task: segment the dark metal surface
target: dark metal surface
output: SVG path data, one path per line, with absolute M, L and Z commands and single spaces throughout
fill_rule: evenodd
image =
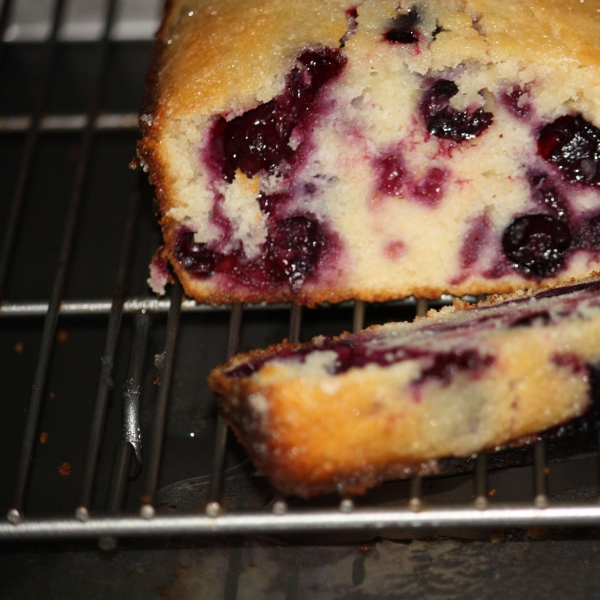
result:
M 171 543 L 128 542 L 116 554 L 98 553 L 91 544 L 82 544 L 76 549 L 61 547 L 59 552 L 48 552 L 46 545 L 10 547 L 12 570 L 3 569 L 5 555 L 0 555 L 3 598 L 7 600 L 26 600 L 44 598 L 73 598 L 126 600 L 141 598 L 223 599 L 232 597 L 241 600 L 308 598 L 318 600 L 394 599 L 473 600 L 546 600 L 550 598 L 570 598 L 577 600 L 596 598 L 600 575 L 594 566 L 600 561 L 600 546 L 597 536 L 589 534 L 574 540 L 565 535 L 536 538 L 507 532 L 495 542 L 453 539 L 439 540 L 390 541 L 376 540 L 369 544 L 354 544 L 343 547 L 309 544 L 301 548 L 274 540 L 214 541 L 188 540 L 175 549 Z M 32 562 L 36 563 L 36 577 L 32 578 Z M 65 582 L 57 592 L 56 580 Z
M 108 324 L 105 349 L 101 361 L 101 368 L 93 418 L 90 430 L 90 438 L 87 451 L 84 472 L 85 473 L 80 498 L 76 512 L 77 518 L 85 518 L 88 513 L 91 501 L 102 435 L 104 428 L 109 393 L 113 386 L 114 363 L 121 327 L 126 288 L 126 283 L 133 246 L 135 225 L 140 207 L 141 193 L 136 189 L 131 195 L 130 207 L 127 222 L 124 242 L 118 269 L 117 286 L 113 296 Z M 145 347 L 150 321 L 149 315 L 143 314 L 141 318 L 136 317 L 136 323 L 142 326 L 142 339 L 138 346 L 134 342 L 134 353 L 132 369 L 134 372 L 127 382 L 133 381 L 129 394 L 135 394 L 140 385 L 138 381 L 141 377 Z M 137 424 L 133 424 L 134 430 L 129 437 L 134 438 L 138 434 L 134 428 L 139 427 L 139 418 Z M 134 445 L 138 462 L 142 460 L 137 447 Z M 125 426 L 132 420 L 125 414 L 124 418 Z M 133 412 L 139 415 L 139 405 Z M 132 443 L 132 439 L 126 440 Z
M 216 422 L 215 435 L 215 442 L 213 452 L 213 465 L 211 479 L 210 495 L 206 507 L 207 514 L 214 517 L 218 515 L 220 511 L 220 507 L 224 462 L 228 436 L 228 431 L 222 416 L 218 413 Z M 229 360 L 239 350 L 241 324 L 242 320 L 242 304 L 236 303 L 232 307 L 229 324 L 228 340 L 227 344 L 226 359 Z
M 10 260 L 20 219 L 25 191 L 30 175 L 32 163 L 38 140 L 40 123 L 47 105 L 50 88 L 55 72 L 57 53 L 57 40 L 58 30 L 61 23 L 65 4 L 64 0 L 59 0 L 54 11 L 50 35 L 45 45 L 43 56 L 44 64 L 42 68 L 44 78 L 35 103 L 28 126 L 27 134 L 14 190 L 6 227 L 3 233 L 0 255 L 0 302 L 3 298 L 7 276 L 10 264 Z M 3 38 L 8 22 L 12 2 L 6 1 L 3 6 L 2 15 L 0 19 L 0 34 Z M 6 45 L 0 42 L 0 66 L 2 66 Z
M 151 324 L 151 316 L 146 311 L 135 316 L 135 332 L 128 378 L 123 391 L 123 442 L 128 443 L 134 449 L 135 465 L 131 476 L 137 476 L 141 472 L 143 463 L 142 452 L 142 443 L 140 409 L 140 404 L 142 388 L 143 369 L 145 364 L 146 352 Z
M 180 310 L 183 293 L 180 285 L 177 281 L 173 286 L 173 291 L 171 295 L 171 304 L 167 321 L 167 333 L 164 351 L 160 358 L 158 381 L 159 389 L 155 408 L 154 417 L 150 440 L 150 449 L 147 466 L 145 470 L 145 481 L 140 514 L 148 519 L 154 515 L 154 500 L 158 482 L 168 405 L 171 388 L 171 380 L 173 372 L 174 358 L 179 330 Z
M 82 134 L 71 199 L 67 215 L 58 263 L 47 314 L 45 319 L 40 350 L 22 443 L 12 505 L 8 512 L 8 518 L 14 524 L 21 520 L 34 443 L 45 389 L 58 319 L 59 310 L 66 282 L 83 195 L 95 132 L 93 124 L 98 113 L 108 74 L 110 44 L 108 38 L 116 7 L 116 0 L 111 0 L 108 6 L 103 33 L 100 43 L 100 74 L 93 97 L 87 113 L 87 122 Z M 51 40 L 55 40 L 57 30 L 60 24 L 63 10 L 63 1 L 59 0 L 56 7 Z M 20 175 L 27 176 L 31 160 L 27 153 L 33 151 L 34 138 L 32 148 L 26 147 L 23 166 Z M 19 210 L 9 216 L 9 230 L 13 229 L 12 220 L 17 223 Z M 37 131 L 37 123 L 39 119 L 34 117 L 32 130 Z M 50 67 L 55 63 L 52 59 Z M 54 43 L 50 50 L 54 50 Z M 7 256 L 11 250 L 9 246 Z

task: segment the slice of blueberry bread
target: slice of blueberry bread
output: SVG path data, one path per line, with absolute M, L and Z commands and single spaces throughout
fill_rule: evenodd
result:
M 588 412 L 593 402 L 600 403 L 600 278 L 529 293 L 516 293 L 473 306 L 460 302 L 412 322 L 372 327 L 356 335 L 346 334 L 334 339 L 316 338 L 304 345 L 286 344 L 236 357 L 210 375 L 210 385 L 220 399 L 225 418 L 258 467 L 281 493 L 307 497 L 326 492 L 359 493 L 381 481 L 421 473 L 435 473 L 442 458 L 461 457 L 511 444 L 525 444 L 537 434 L 566 423 Z
M 294 300 L 308 305 L 351 298 L 375 301 L 410 295 L 433 297 L 445 292 L 457 295 L 505 292 L 587 277 L 600 265 L 600 0 L 363 0 L 219 0 L 170 0 L 156 43 L 140 120 L 144 136 L 139 145 L 139 159 L 155 186 L 165 244 L 153 264 L 153 285 L 158 289 L 166 279 L 168 258 L 190 297 L 209 302 Z

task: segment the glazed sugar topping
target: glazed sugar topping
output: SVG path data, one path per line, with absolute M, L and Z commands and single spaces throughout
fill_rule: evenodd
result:
M 600 307 L 600 279 L 589 282 L 545 290 L 532 295 L 514 298 L 493 304 L 486 304 L 473 309 L 440 314 L 437 318 L 417 321 L 413 323 L 390 324 L 354 335 L 346 335 L 337 339 L 317 338 L 310 343 L 295 347 L 285 347 L 274 354 L 261 356 L 236 366 L 226 373 L 228 377 L 247 377 L 259 371 L 265 364 L 273 362 L 296 365 L 308 365 L 311 369 L 316 365 L 322 374 L 338 375 L 353 369 L 372 366 L 391 367 L 409 360 L 417 360 L 420 366 L 419 376 L 412 383 L 417 386 L 433 380 L 447 386 L 457 373 L 467 373 L 469 377 L 477 378 L 494 360 L 494 355 L 480 351 L 482 337 L 498 331 L 521 327 L 551 327 L 566 319 L 587 319 L 591 309 Z M 557 357 L 556 361 L 567 360 L 567 357 Z M 576 368 L 588 368 L 585 364 Z

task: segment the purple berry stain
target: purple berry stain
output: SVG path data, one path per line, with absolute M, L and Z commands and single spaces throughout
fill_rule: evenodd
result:
M 420 105 L 420 109 L 428 131 L 433 135 L 439 138 L 460 142 L 478 137 L 493 123 L 493 113 L 485 112 L 482 107 L 474 110 L 469 109 L 461 112 L 454 109 L 450 106 L 450 99 L 458 93 L 458 87 L 453 81 L 441 79 L 436 82 L 424 95 Z
M 282 162 L 290 160 L 294 152 L 288 143 L 294 129 L 302 123 L 314 107 L 323 88 L 340 74 L 346 62 L 346 58 L 336 49 L 324 48 L 306 50 L 297 59 L 295 66 L 286 78 L 286 87 L 284 92 L 269 102 L 258 106 L 227 122 L 221 117 L 218 123 L 213 129 L 213 140 L 211 146 L 215 156 L 214 160 L 221 163 L 218 171 L 226 181 L 232 182 L 237 169 L 251 178 L 262 170 L 273 172 Z
M 377 162 L 377 169 L 379 173 L 379 187 L 380 191 L 386 194 L 402 197 L 402 188 L 405 174 L 405 170 L 401 158 L 395 155 L 390 155 L 382 158 Z
M 396 240 L 386 243 L 383 250 L 385 256 L 390 260 L 397 260 L 405 253 L 406 249 L 406 244 L 401 240 Z
M 194 232 L 187 228 L 181 228 L 177 235 L 174 247 L 174 256 L 187 271 L 197 277 L 203 279 L 209 277 L 215 270 L 216 261 L 219 255 L 210 250 L 205 243 L 198 243 L 194 241 Z
M 528 120 L 531 115 L 531 105 L 527 100 L 526 96 L 528 92 L 527 86 L 524 90 L 520 85 L 514 85 L 508 90 L 501 93 L 499 97 L 501 102 L 513 115 L 522 120 Z
M 530 327 L 536 325 L 544 326 L 552 322 L 552 320 L 549 313 L 546 311 L 536 311 L 529 314 L 520 317 L 513 321 L 510 325 L 511 328 L 520 327 Z
M 566 115 L 543 127 L 538 134 L 538 152 L 542 158 L 554 165 L 559 169 L 565 179 L 569 181 L 592 186 L 600 185 L 600 171 L 598 167 L 600 159 L 600 130 L 580 115 Z
M 288 345 L 274 355 L 266 354 L 251 359 L 226 373 L 230 377 L 244 377 L 256 372 L 267 362 L 293 360 L 303 362 L 309 353 L 323 351 L 333 351 L 337 355 L 335 362 L 328 370 L 333 374 L 343 373 L 354 367 L 360 368 L 373 363 L 385 367 L 408 360 L 422 360 L 421 373 L 415 383 L 420 384 L 432 379 L 440 381 L 444 385 L 448 385 L 456 374 L 467 371 L 470 377 L 477 378 L 488 367 L 494 363 L 494 355 L 483 354 L 478 348 L 460 345 L 449 351 L 439 351 L 432 347 L 429 336 L 419 345 L 404 345 L 400 336 L 396 346 L 388 344 L 382 349 L 377 342 L 383 337 L 375 331 L 366 331 L 359 334 L 337 339 L 322 339 L 298 346 Z M 419 331 L 443 334 L 456 333 L 456 340 L 467 340 L 479 331 L 496 329 L 500 326 L 509 328 L 552 325 L 560 315 L 569 316 L 576 310 L 580 302 L 597 298 L 600 285 L 599 281 L 593 281 L 539 291 L 532 297 L 538 300 L 563 296 L 551 311 L 526 296 L 504 302 L 505 311 L 498 313 L 498 304 L 480 306 L 472 309 L 473 318 L 465 322 L 427 322 Z M 592 389 L 600 402 L 600 369 L 598 365 L 584 365 L 574 354 L 560 353 L 552 356 L 556 366 L 571 368 L 575 373 L 588 369 Z
M 490 231 L 491 223 L 487 214 L 483 214 L 474 219 L 469 226 L 459 253 L 459 258 L 461 269 L 468 269 L 476 263 L 487 241 Z
M 441 382 L 443 386 L 449 385 L 456 374 L 462 371 L 468 371 L 475 376 L 479 372 L 493 363 L 493 358 L 490 356 L 485 356 L 476 350 L 472 349 L 459 350 L 452 352 L 438 353 L 432 355 L 433 360 L 431 365 L 427 368 L 423 370 L 419 379 L 416 384 L 423 383 L 431 379 L 435 379 Z
M 571 243 L 571 236 L 568 226 L 554 217 L 544 214 L 535 214 L 520 217 L 514 220 L 505 230 L 502 240 L 502 244 L 505 255 L 515 268 L 523 274 L 538 279 L 551 276 L 557 272 L 564 266 Z
M 176 238 L 173 255 L 188 272 L 198 278 L 205 279 L 216 273 L 227 276 L 231 283 L 247 286 L 253 289 L 274 288 L 287 284 L 293 290 L 299 289 L 305 281 L 313 276 L 319 263 L 338 247 L 337 238 L 331 234 L 313 217 L 300 215 L 273 222 L 269 228 L 263 254 L 256 258 L 250 259 L 246 258 L 241 247 L 225 253 L 214 250 L 206 244 L 194 242 L 194 232 L 184 227 L 179 230 Z
M 160 246 L 154 254 L 151 260 L 151 265 L 154 270 L 158 276 L 167 279 L 170 275 L 168 266 L 168 262 L 164 254 L 165 246 Z
M 390 22 L 390 28 L 384 33 L 384 39 L 395 44 L 413 44 L 418 42 L 419 34 L 417 27 L 419 20 L 419 14 L 414 6 L 406 12 L 395 16 Z
M 280 221 L 275 228 L 269 231 L 269 236 L 266 247 L 266 270 L 271 280 L 275 282 L 287 281 L 292 288 L 303 284 L 306 279 L 312 275 L 321 255 L 325 241 L 317 221 L 305 216 L 297 216 Z
M 417 347 L 400 346 L 383 350 L 377 350 L 364 343 L 368 337 L 361 340 L 326 340 L 318 345 L 306 344 L 296 348 L 291 347 L 278 352 L 277 360 L 298 359 L 303 362 L 308 354 L 314 351 L 333 351 L 337 356 L 335 363 L 328 371 L 334 375 L 345 373 L 352 368 L 362 368 L 368 365 L 390 366 L 408 360 L 417 360 L 422 362 L 422 369 L 419 377 L 411 383 L 417 388 L 430 381 L 437 381 L 443 386 L 449 385 L 454 377 L 461 372 L 468 372 L 470 377 L 477 378 L 483 370 L 493 364 L 494 356 L 481 354 L 476 348 L 460 348 L 447 352 L 439 352 Z M 247 377 L 259 369 L 271 359 L 266 356 L 251 360 L 226 373 L 230 377 Z
M 281 193 L 275 194 L 268 194 L 260 193 L 257 199 L 262 213 L 268 216 L 276 216 L 280 208 L 290 199 L 289 195 Z
M 431 167 L 420 181 L 418 181 L 414 187 L 414 194 L 415 198 L 432 207 L 437 206 L 443 196 L 444 190 L 444 183 L 447 177 L 447 172 L 443 169 L 436 167 Z
M 600 214 L 596 214 L 596 215 L 586 218 L 576 236 L 575 245 L 578 248 L 599 252 L 600 250 Z
M 337 355 L 335 367 L 332 372 L 336 374 L 343 373 L 354 367 L 360 368 L 370 364 L 375 364 L 383 367 L 407 360 L 422 360 L 424 364 L 420 377 L 412 383 L 419 385 L 433 379 L 441 382 L 444 386 L 450 383 L 454 375 L 461 371 L 470 371 L 473 375 L 493 363 L 493 357 L 482 355 L 477 349 L 459 349 L 448 352 L 438 352 L 416 347 L 401 346 L 384 350 L 377 350 L 364 344 L 341 341 L 328 343 L 323 349 L 334 350 Z
M 532 196 L 533 200 L 550 211 L 552 215 L 562 220 L 568 218 L 568 208 L 564 198 L 561 195 L 555 185 L 553 185 L 548 176 L 543 173 L 532 173 L 529 177 L 529 181 L 532 192 Z
M 444 185 L 447 178 L 447 172 L 443 169 L 436 167 L 429 168 L 420 180 L 416 180 L 406 167 L 400 152 L 396 151 L 392 154 L 383 155 L 375 161 L 374 167 L 378 175 L 378 190 L 386 195 L 413 199 L 433 208 L 440 202 L 444 193 Z
M 348 28 L 345 34 L 340 40 L 340 48 L 345 47 L 346 42 L 353 36 L 357 29 L 357 25 L 358 12 L 356 7 L 353 7 L 346 10 L 346 17 L 348 24 Z

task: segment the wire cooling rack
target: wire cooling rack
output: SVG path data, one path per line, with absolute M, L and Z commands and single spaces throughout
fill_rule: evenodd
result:
M 16 168 L 4 177 L 0 261 L 0 324 L 7 337 L 35 332 L 37 354 L 31 374 L 2 361 L 5 399 L 0 410 L 6 431 L 19 433 L 4 437 L 0 483 L 5 517 L 0 517 L 0 540 L 32 540 L 98 537 L 102 548 L 115 548 L 116 538 L 128 536 L 222 535 L 362 532 L 376 534 L 396 530 L 573 525 L 599 525 L 600 508 L 594 496 L 578 501 L 552 499 L 548 491 L 547 443 L 539 441 L 531 451 L 532 479 L 526 486 L 525 499 L 502 502 L 488 483 L 492 458 L 482 454 L 467 461 L 472 495 L 460 501 L 431 503 L 424 488 L 428 481 L 416 476 L 408 482 L 386 488 L 385 501 L 377 501 L 377 493 L 363 499 L 347 498 L 296 504 L 267 491 L 255 507 L 243 502 L 229 505 L 223 491 L 232 472 L 247 482 L 261 479 L 241 457 L 233 468 L 227 463 L 228 433 L 222 419 L 213 411 L 209 428 L 199 432 L 209 450 L 201 456 L 208 472 L 184 483 L 182 489 L 203 489 L 190 508 L 183 511 L 167 497 L 177 482 L 165 482 L 165 445 L 178 381 L 185 377 L 178 365 L 178 348 L 193 315 L 202 317 L 207 326 L 217 319 L 222 340 L 204 368 L 209 369 L 238 352 L 244 324 L 252 314 L 258 324 L 273 320 L 287 321 L 287 337 L 293 342 L 303 338 L 303 320 L 315 312 L 286 304 L 207 307 L 184 298 L 178 283 L 163 300 L 148 296 L 143 283 L 151 252 L 140 251 L 141 223 L 150 211 L 150 193 L 142 175 L 133 175 L 115 190 L 123 207 L 121 235 L 94 245 L 91 256 L 113 255 L 113 297 L 94 297 L 93 279 L 73 298 L 65 296 L 78 263 L 78 237 L 90 200 L 90 189 L 100 145 L 116 140 L 133 154 L 137 131 L 136 100 L 121 110 L 109 111 L 107 97 L 120 91 L 113 74 L 136 43 L 147 59 L 150 44 L 148 34 L 156 25 L 156 3 L 117 2 L 68 3 L 60 0 L 32 13 L 27 2 L 4 2 L 0 16 L 0 61 L 8 103 L 0 117 L 0 141 L 8 146 Z M 75 438 L 85 440 L 73 452 L 80 457 L 77 475 L 59 510 L 42 508 L 64 493 L 54 469 L 42 488 L 37 483 L 46 440 L 43 425 L 53 412 L 51 384 L 64 323 L 101 331 L 104 349 L 93 355 L 95 392 L 75 399 L 87 409 L 85 422 L 69 423 Z M 23 221 L 36 196 L 48 194 L 50 161 L 40 165 L 41 147 L 49 141 L 66 137 L 77 145 L 63 209 L 64 222 L 47 233 L 57 245 L 48 290 L 32 300 L 19 292 L 17 268 L 24 243 Z M 35 79 L 26 113 L 9 101 L 20 78 L 20 56 L 33 52 L 37 57 L 29 79 Z M 324 309 L 325 318 L 348 319 L 344 328 L 360 331 L 373 308 L 359 301 Z M 80 65 L 73 89 L 65 84 L 64 54 L 77 44 L 94 55 L 93 68 Z M 84 111 L 53 110 L 54 95 L 70 96 L 81 76 L 86 81 Z M 429 304 L 425 300 L 410 298 L 388 303 L 384 308 L 396 315 L 424 314 Z M 12 385 L 24 406 L 20 419 L 8 410 Z M 156 331 L 162 347 L 150 365 L 148 359 Z M 71 463 L 64 462 L 58 470 L 61 477 L 70 476 Z M 23 399 L 23 379 L 30 377 L 31 389 Z M 584 455 L 596 453 L 596 439 Z M 433 304 L 449 303 L 452 299 L 444 296 Z M 16 342 L 13 351 L 22 353 L 21 342 Z M 157 244 L 157 229 L 149 237 Z M 138 295 L 130 295 L 138 280 Z M 43 183 L 32 192 L 36 178 Z M 260 343 L 250 336 L 249 346 Z M 41 271 L 24 274 L 37 277 Z

